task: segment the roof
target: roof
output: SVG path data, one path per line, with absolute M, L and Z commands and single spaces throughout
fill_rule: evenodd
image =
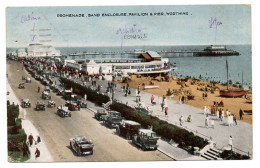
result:
M 29 99 L 23 99 L 23 101 L 28 102 L 29 102 Z
M 113 111 L 108 112 L 111 113 L 117 113 L 117 114 L 121 112 Z
M 152 60 L 151 56 L 146 53 L 142 53 L 141 56 L 145 58 L 145 60 L 150 61 Z
M 129 120 L 125 120 L 124 123 L 131 125 L 141 125 L 137 122 Z
M 67 111 L 68 111 L 68 107 L 64 106 L 63 105 L 62 110 Z
M 149 129 L 141 129 L 138 131 L 145 133 L 145 134 L 150 133 L 155 133 L 155 132 Z
M 161 58 L 161 57 L 157 52 L 153 51 L 147 51 L 148 54 L 153 58 Z

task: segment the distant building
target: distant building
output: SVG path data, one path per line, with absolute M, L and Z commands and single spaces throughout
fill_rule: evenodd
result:
M 28 48 L 24 49 L 18 49 L 17 52 L 17 56 L 20 57 L 46 57 L 61 56 L 60 51 L 55 49 L 53 46 L 49 45 L 45 45 L 37 43 L 33 43 L 35 44 L 29 44 Z

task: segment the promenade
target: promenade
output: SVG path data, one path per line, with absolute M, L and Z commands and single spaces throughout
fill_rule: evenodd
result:
M 253 145 L 252 141 L 253 137 L 252 132 L 252 125 L 241 121 L 237 120 L 237 125 L 229 126 L 227 125 L 226 116 L 222 122 L 215 116 L 208 115 L 210 119 L 214 120 L 215 125 L 213 129 L 210 125 L 208 129 L 205 125 L 205 115 L 203 109 L 204 104 L 201 104 L 201 109 L 185 104 L 181 104 L 178 102 L 167 98 L 168 109 L 168 116 L 165 116 L 164 112 L 163 112 L 158 100 L 158 96 L 154 96 L 155 98 L 156 105 L 152 105 L 150 99 L 152 95 L 149 93 L 141 91 L 141 101 L 146 107 L 149 106 L 149 109 L 152 110 L 152 115 L 173 124 L 193 132 L 197 135 L 207 139 L 211 138 L 215 142 L 218 149 L 223 149 L 227 148 L 229 137 L 232 136 L 233 138 L 233 151 L 246 155 L 249 153 L 252 157 Z M 124 92 L 121 92 L 121 85 L 117 84 L 114 97 L 120 102 L 127 104 L 132 107 L 136 106 L 136 89 L 131 89 L 131 95 L 126 97 Z M 101 84 L 102 90 L 101 92 L 105 93 L 108 85 L 108 81 L 104 80 L 97 80 L 96 87 Z M 181 126 L 179 125 L 179 119 L 183 115 L 185 123 Z M 189 115 L 193 116 L 192 117 L 192 122 L 186 122 Z M 76 79 L 72 78 L 79 83 L 82 83 L 80 79 Z M 91 86 L 91 82 L 87 82 L 87 86 Z
M 35 144 L 35 142 L 32 143 L 34 144 L 30 147 L 29 148 L 31 154 L 30 159 L 25 162 L 52 162 L 53 160 L 53 159 L 47 147 L 43 138 L 41 138 L 41 142 L 39 144 Z M 26 112 L 26 110 L 20 107 L 19 118 L 22 118 L 22 127 L 27 135 L 27 141 L 29 136 L 31 133 L 36 141 L 37 136 L 40 136 L 39 133 L 30 120 L 25 119 L 23 118 L 27 116 L 25 115 L 24 117 L 24 112 Z M 14 93 L 8 82 L 8 78 L 6 81 L 7 91 L 9 91 L 9 95 L 7 95 L 7 100 L 9 100 L 11 104 L 12 103 L 20 105 L 20 102 Z M 37 147 L 40 151 L 40 157 L 36 159 L 35 158 L 35 153 Z

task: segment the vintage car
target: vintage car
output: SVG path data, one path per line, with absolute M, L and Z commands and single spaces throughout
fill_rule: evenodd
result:
M 77 105 L 81 107 L 82 108 L 87 108 L 87 101 L 84 99 L 77 99 Z
M 105 109 L 98 109 L 97 112 L 96 112 L 94 117 L 98 120 L 101 121 L 105 121 L 108 115 L 108 114 Z
M 42 93 L 42 99 L 46 100 L 50 100 L 51 98 L 50 94 L 48 93 L 50 92 L 44 91 Z
M 75 151 L 78 156 L 86 155 L 88 154 L 92 155 L 93 153 L 94 144 L 93 144 L 91 140 L 85 140 L 87 139 L 83 136 L 77 136 L 77 137 L 70 139 L 70 146 L 73 151 Z
M 37 103 L 35 109 L 36 111 L 45 110 L 45 103 L 42 101 L 37 101 Z
M 40 77 L 41 76 L 37 74 L 36 76 L 35 74 L 35 79 L 39 81 L 40 79 L 41 81 Z
M 117 127 L 121 122 L 123 118 L 121 117 L 121 113 L 116 111 L 110 111 L 108 114 L 108 116 L 105 121 L 105 123 L 108 127 L 113 128 L 117 128 Z
M 20 89 L 25 89 L 24 83 L 20 83 L 18 87 Z
M 49 86 L 45 86 L 44 91 L 51 93 L 50 92 L 50 87 Z
M 70 111 L 79 111 L 80 109 L 80 108 L 77 104 L 76 102 L 72 101 L 66 101 L 65 106 L 67 106 Z
M 62 117 L 71 117 L 71 113 L 68 109 L 68 107 L 64 106 L 59 106 L 57 112 L 58 115 Z
M 156 133 L 149 129 L 139 129 L 139 130 L 138 134 L 134 135 L 133 134 L 132 143 L 142 148 L 142 150 L 150 150 L 148 149 L 156 150 L 158 148 L 157 141 L 161 138 L 157 136 Z
M 26 83 L 31 83 L 31 80 L 28 76 L 26 79 Z
M 64 94 L 64 89 L 59 87 L 57 90 L 57 95 L 59 96 L 63 96 Z
M 139 130 L 141 127 L 142 126 L 138 123 L 134 121 L 129 120 L 125 120 L 121 122 L 116 129 L 116 133 L 120 136 L 122 136 L 129 140 L 130 138 L 131 140 L 133 136 L 137 134 L 138 134 Z
M 45 78 L 43 78 L 41 82 L 43 85 L 48 85 L 49 83 L 49 81 Z
M 22 99 L 22 100 L 21 104 L 22 108 L 26 108 L 29 107 L 30 109 L 31 105 L 30 100 L 28 99 Z
M 51 99 L 48 103 L 48 107 L 52 108 L 55 107 L 56 107 L 56 103 L 52 100 Z

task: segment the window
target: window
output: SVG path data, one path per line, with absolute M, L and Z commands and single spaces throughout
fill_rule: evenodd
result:
M 145 68 L 155 68 L 155 65 L 146 65 Z
M 144 66 L 131 66 L 131 69 L 144 69 Z

